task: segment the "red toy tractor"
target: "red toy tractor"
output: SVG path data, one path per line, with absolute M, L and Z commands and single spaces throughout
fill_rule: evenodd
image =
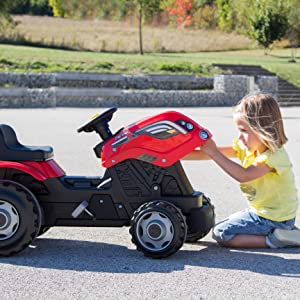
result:
M 7 256 L 17 253 L 26 248 L 35 238 L 54 226 L 77 226 L 114 227 L 129 226 L 133 242 L 140 251 L 153 258 L 163 258 L 171 255 L 180 249 L 185 242 L 192 242 L 202 238 L 208 233 L 214 224 L 214 208 L 209 199 L 203 193 L 194 191 L 179 160 L 197 147 L 203 145 L 212 135 L 205 129 L 181 113 L 170 111 L 140 120 L 112 134 L 108 127 L 116 108 L 112 108 L 89 121 L 78 129 L 78 132 L 96 132 L 103 139 L 94 149 L 96 156 L 101 159 L 103 165 L 106 169 L 103 177 L 67 176 L 53 158 L 53 149 L 49 147 L 25 146 L 19 142 L 13 129 L 5 124 L 0 125 L 0 255 Z

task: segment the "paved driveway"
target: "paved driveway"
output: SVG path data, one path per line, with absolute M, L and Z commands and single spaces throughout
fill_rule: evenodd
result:
M 131 243 L 128 228 L 71 228 L 61 227 L 52 229 L 34 242 L 32 246 L 17 256 L 6 258 L 0 258 L 1 279 L 0 284 L 0 299 L 9 299 L 198 299 L 300 299 L 300 248 L 281 250 L 233 250 L 220 247 L 215 244 L 209 234 L 203 241 L 184 245 L 181 250 L 171 257 L 163 260 L 153 260 L 142 256 Z M 77 134 L 76 129 L 98 110 L 92 109 L 59 108 L 61 109 L 12 110 L 6 109 L 0 110 L 0 123 L 7 123 L 14 126 L 22 143 L 32 145 L 52 145 L 55 150 L 56 159 L 69 175 L 94 175 L 103 174 L 103 170 L 91 148 L 98 142 L 96 134 Z M 238 185 L 213 163 L 209 161 L 190 161 L 182 163 L 195 189 L 207 193 L 216 205 L 217 221 L 246 206 L 246 202 L 240 195 Z M 229 144 L 236 133 L 231 117 L 231 108 L 188 108 L 180 110 L 211 130 L 218 144 Z M 300 137 L 299 133 L 300 119 L 300 108 L 284 108 L 283 113 L 289 142 L 287 148 L 294 166 L 297 186 L 300 187 Z M 117 111 L 111 123 L 112 132 L 136 119 L 166 110 L 162 108 L 146 109 L 123 109 Z M 300 225 L 300 213 L 296 224 Z

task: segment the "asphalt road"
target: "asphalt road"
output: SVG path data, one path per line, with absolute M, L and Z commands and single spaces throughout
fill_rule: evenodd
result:
M 192 244 L 185 244 L 180 251 L 168 259 L 154 260 L 144 257 L 131 243 L 128 228 L 63 228 L 54 228 L 39 238 L 27 249 L 16 257 L 0 258 L 0 296 L 2 300 L 13 299 L 187 299 L 300 299 L 300 248 L 280 250 L 233 250 L 220 247 L 211 238 L 210 234 L 202 241 Z M 91 109 L 61 108 L 57 109 L 36 109 L 0 110 L 0 122 L 12 125 L 15 129 L 21 142 L 30 145 L 50 145 L 54 147 L 56 159 L 69 175 L 96 175 L 103 174 L 103 169 L 94 154 L 92 148 L 98 141 L 96 134 L 77 134 L 76 129 L 92 115 L 103 110 Z M 204 192 L 210 196 L 216 208 L 217 220 L 246 207 L 246 202 L 240 194 L 238 184 L 230 178 L 211 161 L 190 161 L 182 163 L 195 189 Z M 230 108 L 189 108 L 180 110 L 212 131 L 218 144 L 231 144 L 233 138 L 237 133 L 232 121 Z M 294 166 L 297 187 L 300 188 L 300 137 L 299 133 L 300 121 L 300 108 L 282 108 L 289 143 L 287 148 Z M 113 132 L 119 128 L 142 117 L 163 111 L 163 108 L 135 109 L 121 108 L 115 114 L 110 126 Z M 300 226 L 300 212 L 296 224 Z

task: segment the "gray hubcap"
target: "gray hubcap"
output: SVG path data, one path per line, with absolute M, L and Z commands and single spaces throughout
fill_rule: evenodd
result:
M 152 251 L 159 251 L 163 250 L 168 247 L 168 246 L 172 241 L 174 237 L 174 228 L 172 223 L 169 218 L 165 214 L 160 212 L 153 211 L 143 215 L 137 222 L 137 237 L 139 241 L 143 246 L 145 248 Z
M 15 234 L 18 229 L 20 220 L 19 215 L 17 211 L 14 206 L 10 204 L 10 203 L 0 199 L 0 241 L 8 239 Z

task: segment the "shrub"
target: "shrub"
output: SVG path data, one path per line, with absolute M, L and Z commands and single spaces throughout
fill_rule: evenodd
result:
M 95 69 L 101 69 L 99 70 L 103 69 L 110 70 L 115 66 L 112 63 L 108 62 L 99 62 L 92 67 Z
M 201 7 L 194 13 L 193 19 L 193 23 L 196 28 L 215 29 L 218 25 L 217 5 L 205 5 Z
M 249 31 L 249 36 L 256 40 L 259 44 L 265 48 L 268 48 L 275 40 L 279 40 L 284 37 L 287 31 L 288 27 L 288 21 L 287 17 L 278 13 L 274 13 L 272 9 L 261 8 L 256 15 L 252 18 L 250 20 L 251 31 Z

